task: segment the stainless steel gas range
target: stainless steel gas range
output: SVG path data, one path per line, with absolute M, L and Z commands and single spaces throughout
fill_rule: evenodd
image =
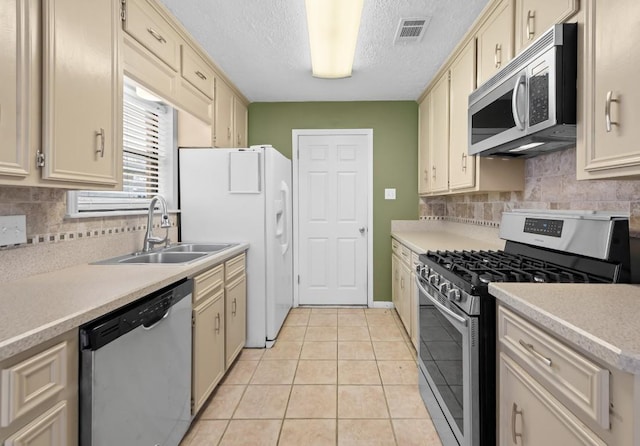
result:
M 594 211 L 561 211 L 520 210 L 503 213 L 499 236 L 507 242 L 503 251 L 430 251 L 420 256 L 420 263 L 416 269 L 416 280 L 419 293 L 419 327 L 420 331 L 419 360 L 421 393 L 444 445 L 481 446 L 496 445 L 496 366 L 495 300 L 488 292 L 489 282 L 582 283 L 613 283 L 630 281 L 630 257 L 628 216 Z

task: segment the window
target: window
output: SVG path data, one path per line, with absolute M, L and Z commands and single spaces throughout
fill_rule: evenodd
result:
M 159 194 L 165 198 L 170 208 L 177 208 L 177 193 L 176 172 L 177 168 L 174 137 L 174 111 L 171 106 L 161 102 L 144 98 L 154 98 L 125 78 L 123 105 L 123 191 L 71 191 L 68 196 L 68 216 L 75 217 L 141 213 L 146 212 L 151 198 Z

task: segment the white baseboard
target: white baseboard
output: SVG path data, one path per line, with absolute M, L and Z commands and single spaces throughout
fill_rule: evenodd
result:
M 389 301 L 373 301 L 372 306 L 371 304 L 370 308 L 378 308 L 389 309 L 394 308 L 393 302 Z

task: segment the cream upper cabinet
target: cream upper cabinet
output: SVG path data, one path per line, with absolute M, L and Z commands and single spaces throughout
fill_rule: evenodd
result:
M 429 115 L 430 119 L 431 139 L 429 158 L 431 181 L 431 192 L 439 192 L 448 191 L 449 183 L 449 102 L 449 72 L 446 72 L 436 83 L 430 94 L 431 98 L 431 106 Z
M 477 43 L 477 85 L 479 86 L 496 73 L 513 57 L 514 13 L 513 0 L 503 0 L 482 26 L 476 35 Z
M 85 188 L 103 188 L 112 189 L 120 186 L 122 171 L 122 85 L 118 50 L 120 15 L 120 2 L 116 0 L 87 1 L 61 0 L 43 1 L 43 146 L 44 155 L 43 178 L 74 183 Z
M 215 147 L 225 148 L 234 147 L 232 134 L 233 114 L 233 104 L 234 98 L 232 89 L 218 76 L 215 80 L 215 97 L 214 101 L 215 107 L 215 130 L 214 143 Z
M 29 83 L 31 66 L 30 61 L 29 32 L 31 26 L 29 12 L 29 0 L 5 0 L 0 3 L 0 80 L 0 141 L 0 178 L 4 175 L 21 178 L 26 177 L 29 173 L 32 163 L 30 159 L 29 142 Z
M 603 446 L 607 445 L 600 438 L 558 401 L 533 378 L 505 354 L 501 352 L 499 361 L 500 365 L 499 371 L 500 377 L 499 390 L 500 394 L 499 407 L 499 442 L 500 446 L 542 445 L 585 446 L 583 445 Z
M 473 187 L 475 183 L 475 156 L 468 156 L 468 119 L 467 114 L 469 94 L 475 89 L 475 81 L 476 77 L 475 68 L 475 42 L 471 39 L 453 62 L 450 69 L 450 96 L 449 111 L 450 115 L 449 132 L 449 186 L 450 190 Z
M 515 48 L 517 53 L 526 47 L 546 31 L 554 24 L 563 22 L 577 12 L 579 8 L 579 0 L 516 0 L 515 19 Z M 616 5 L 616 9 L 623 10 Z
M 247 147 L 248 141 L 247 142 L 248 124 L 248 110 L 244 103 L 236 96 L 234 96 L 234 125 L 235 147 Z
M 613 6 L 610 2 L 594 0 L 586 3 L 585 12 L 584 95 L 584 121 L 583 132 L 579 136 L 577 155 L 578 166 L 577 171 L 578 179 L 603 178 L 640 175 L 640 149 L 637 144 L 640 139 L 640 90 L 637 84 L 637 73 L 640 68 L 640 53 L 636 45 L 640 38 L 640 3 L 636 0 L 620 0 Z
M 430 95 L 427 95 L 419 105 L 419 126 L 418 130 L 419 140 L 418 165 L 418 190 L 419 194 L 425 194 L 430 192 L 430 182 L 429 163 L 430 141 L 431 134 L 430 125 Z

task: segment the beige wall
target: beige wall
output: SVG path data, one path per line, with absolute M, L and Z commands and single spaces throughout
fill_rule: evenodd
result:
M 422 218 L 432 216 L 441 216 L 472 222 L 490 221 L 499 222 L 503 211 L 518 208 L 569 209 L 589 209 L 613 211 L 621 211 L 631 215 L 630 223 L 631 231 L 634 236 L 640 236 L 640 180 L 600 180 L 576 181 L 576 153 L 574 148 L 528 159 L 525 163 L 525 191 L 519 192 L 468 194 L 453 195 L 444 197 L 422 198 L 420 202 L 420 214 Z
M 0 186 L 0 215 L 26 215 L 27 235 L 27 243 L 14 247 L 0 247 L 0 283 L 7 280 L 17 279 L 34 274 L 50 271 L 83 263 L 87 263 L 139 250 L 142 246 L 147 219 L 146 215 L 133 216 L 72 219 L 65 219 L 66 207 L 66 190 L 48 188 Z M 172 215 L 171 220 L 174 227 L 170 232 L 170 239 L 177 242 L 177 217 Z M 158 227 L 158 218 L 153 224 Z

